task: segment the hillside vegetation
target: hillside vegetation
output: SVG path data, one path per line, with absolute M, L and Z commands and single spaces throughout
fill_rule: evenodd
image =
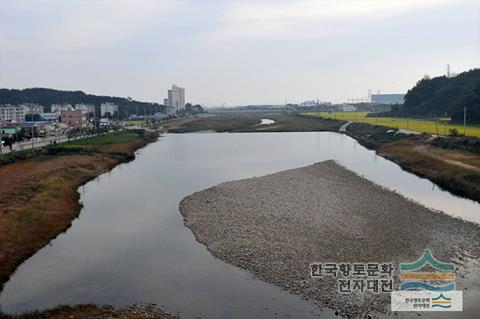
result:
M 475 69 L 470 71 L 462 73 L 453 77 L 448 77 L 444 76 L 432 78 L 427 77 L 419 81 L 406 95 L 404 104 L 392 107 L 392 115 L 403 116 L 423 117 L 446 116 L 451 117 L 453 122 L 463 122 L 464 111 L 464 107 L 467 107 L 467 123 L 480 123 L 480 69 Z

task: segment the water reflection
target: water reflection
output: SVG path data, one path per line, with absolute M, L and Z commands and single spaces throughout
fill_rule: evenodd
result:
M 403 171 L 394 163 L 387 161 L 361 146 L 347 136 L 333 133 L 248 133 L 244 134 L 197 134 L 169 135 L 139 151 L 137 159 L 121 166 L 85 185 L 81 198 L 84 205 L 79 219 L 75 220 L 71 228 L 24 263 L 6 285 L 0 299 L 3 311 L 11 312 L 51 307 L 61 303 L 89 303 L 127 305 L 138 302 L 155 302 L 173 313 L 179 310 L 183 318 L 243 318 L 247 312 L 250 317 L 267 318 L 297 317 L 316 318 L 319 311 L 297 297 L 255 279 L 249 274 L 213 258 L 204 247 L 196 241 L 189 229 L 185 228 L 177 205 L 187 195 L 225 181 L 264 175 L 282 170 L 308 165 L 333 158 L 346 167 L 375 182 L 397 191 L 423 204 L 472 221 L 480 222 L 480 207 L 478 203 L 456 197 L 432 187 L 430 182 Z M 331 311 L 325 311 L 321 317 L 334 317 Z

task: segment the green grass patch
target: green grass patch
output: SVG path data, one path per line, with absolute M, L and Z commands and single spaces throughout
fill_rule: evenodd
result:
M 101 135 L 89 138 L 67 142 L 60 145 L 66 148 L 71 147 L 84 147 L 88 145 L 102 145 L 121 144 L 128 143 L 144 135 L 142 130 L 126 130 L 124 131 L 108 133 Z
M 33 192 L 39 192 L 43 191 L 47 189 L 47 186 L 43 184 L 35 184 L 30 186 L 30 190 Z
M 37 210 L 33 208 L 29 207 L 23 209 L 19 212 L 18 216 L 20 223 L 24 225 L 25 226 L 29 226 L 29 227 L 38 225 L 42 223 L 44 219 L 41 213 Z
M 22 151 L 18 151 L 6 154 L 5 155 L 4 153 L 0 159 L 0 166 L 3 165 L 10 164 L 16 162 L 27 160 L 28 160 L 37 156 L 39 152 L 34 152 L 31 150 L 20 150 Z
M 100 151 L 102 146 L 118 144 L 125 144 L 140 139 L 147 141 L 154 141 L 158 136 L 153 132 L 146 132 L 141 129 L 137 130 L 127 130 L 103 134 L 98 136 L 57 144 L 45 146 L 44 148 L 33 151 L 31 149 L 27 149 L 6 154 L 0 157 L 0 166 L 33 159 L 40 160 L 48 160 L 55 156 L 70 155 L 92 155 Z
M 75 169 L 68 169 L 63 171 L 60 174 L 60 176 L 64 179 L 68 181 L 70 181 L 76 178 L 82 173 Z

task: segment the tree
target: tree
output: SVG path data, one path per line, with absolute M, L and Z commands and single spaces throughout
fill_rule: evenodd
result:
M 391 115 L 399 115 L 403 116 L 407 115 L 419 117 L 433 117 L 436 115 L 447 115 L 451 117 L 453 122 L 463 122 L 464 111 L 464 107 L 468 107 L 468 123 L 480 123 L 480 69 L 475 69 L 470 71 L 462 73 L 454 77 L 449 77 L 443 76 L 432 78 L 424 78 L 417 83 L 416 86 L 409 90 L 406 95 L 404 104 L 397 107 L 392 107 Z

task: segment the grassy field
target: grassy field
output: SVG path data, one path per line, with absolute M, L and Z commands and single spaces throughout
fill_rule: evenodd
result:
M 43 150 L 37 149 L 34 153 L 30 150 L 25 150 L 8 153 L 0 157 L 0 166 L 22 161 L 33 159 L 49 159 L 53 155 L 64 155 L 77 154 L 90 155 L 98 151 L 103 146 L 112 145 L 114 144 L 119 145 L 132 142 L 139 138 L 143 138 L 144 130 L 126 130 L 124 131 L 113 132 L 91 137 L 53 145 L 45 146 Z
M 450 124 L 447 119 L 430 120 L 412 119 L 388 117 L 367 117 L 368 112 L 337 112 L 329 115 L 327 112 L 320 112 L 320 116 L 324 118 L 330 118 L 340 120 L 358 122 L 376 125 L 380 125 L 395 128 L 428 133 L 437 135 L 437 133 L 442 136 L 446 136 L 450 134 L 450 129 L 457 129 L 460 134 L 463 134 L 463 125 Z M 480 137 L 480 125 L 468 125 L 466 129 L 466 135 L 471 136 Z M 316 117 L 318 113 L 314 112 L 304 113 L 309 116 Z
M 100 145 L 121 144 L 131 142 L 139 137 L 138 133 L 144 131 L 138 130 L 129 130 L 125 131 L 121 131 L 108 133 L 88 138 L 72 141 L 65 143 L 60 144 L 65 147 L 74 146 L 82 146 L 86 144 L 91 145 Z

